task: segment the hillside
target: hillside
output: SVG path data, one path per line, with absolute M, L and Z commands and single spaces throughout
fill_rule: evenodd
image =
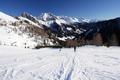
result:
M 92 45 L 103 46 L 101 45 L 110 46 L 119 46 L 120 44 L 120 18 L 117 18 L 108 20 L 104 20 L 102 21 L 89 19 L 79 18 L 74 18 L 66 16 L 57 16 L 50 13 L 45 13 L 37 17 L 33 16 L 30 14 L 25 12 L 21 14 L 22 15 L 16 17 L 10 16 L 2 12 L 0 12 L 0 44 L 3 45 L 15 46 L 27 48 L 32 48 L 51 47 L 71 47 L 87 45 Z

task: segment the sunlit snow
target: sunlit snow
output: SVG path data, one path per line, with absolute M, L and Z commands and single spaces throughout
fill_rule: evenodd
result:
M 77 48 L 75 53 L 73 48 L 67 49 L 69 48 L 55 49 L 49 48 L 45 48 L 37 50 L 31 49 L 25 49 L 13 47 L 4 46 L 0 46 L 0 80 L 120 80 L 120 48 L 118 47 L 108 47 L 110 48 L 104 47 L 85 46 L 83 47 Z

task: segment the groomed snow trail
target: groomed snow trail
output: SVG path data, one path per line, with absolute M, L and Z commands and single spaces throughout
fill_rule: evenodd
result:
M 37 50 L 31 49 L 26 49 L 11 47 L 0 46 L 0 80 L 120 80 L 120 48 L 118 47 L 112 47 L 108 48 L 104 47 L 100 47 L 88 46 L 77 48 L 76 52 L 75 53 L 73 48 L 69 49 L 63 49 L 60 51 L 59 49 L 55 49 L 45 48 Z

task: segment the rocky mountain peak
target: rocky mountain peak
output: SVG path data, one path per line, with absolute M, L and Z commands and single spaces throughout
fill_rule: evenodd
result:
M 42 13 L 43 14 L 38 17 L 38 18 L 43 20 L 44 21 L 49 21 L 54 20 L 58 17 L 56 16 L 51 13 Z
M 38 23 L 38 21 L 35 17 L 28 13 L 27 12 L 23 12 L 21 15 L 21 16 L 30 20 L 36 23 Z

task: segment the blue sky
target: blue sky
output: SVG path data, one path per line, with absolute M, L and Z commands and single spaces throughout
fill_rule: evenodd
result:
M 17 16 L 19 15 L 23 12 L 27 12 L 33 14 L 35 16 L 37 16 L 41 14 L 41 13 L 50 12 L 56 15 L 62 15 L 76 17 L 81 17 L 93 19 L 108 19 L 118 17 L 120 17 L 120 0 L 0 0 L 0 11 L 2 11 L 11 15 L 15 15 Z

